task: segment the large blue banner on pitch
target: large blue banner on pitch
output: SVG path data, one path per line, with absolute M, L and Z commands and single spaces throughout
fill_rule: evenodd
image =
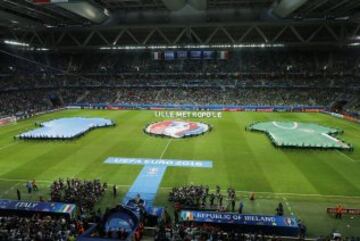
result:
M 251 215 L 232 213 L 209 212 L 207 211 L 181 211 L 180 217 L 182 221 L 189 221 L 210 223 L 231 224 L 245 225 L 268 226 L 285 227 L 289 227 L 298 228 L 298 224 L 296 218 L 290 217 L 275 216 L 261 215 Z
M 212 161 L 206 160 L 202 161 L 192 160 L 187 160 L 165 159 L 154 159 L 136 158 L 132 158 L 112 157 L 108 157 L 104 162 L 104 163 L 111 164 L 117 164 L 138 165 L 144 165 L 163 166 L 182 167 L 203 168 L 212 168 L 213 166 Z
M 133 184 L 124 198 L 123 203 L 127 203 L 130 200 L 135 198 L 139 194 L 141 198 L 145 201 L 145 207 L 152 207 L 152 203 L 156 195 L 162 179 L 166 171 L 167 166 L 149 165 L 145 165 L 138 176 Z
M 16 137 L 27 139 L 69 139 L 74 138 L 92 129 L 103 127 L 112 126 L 115 124 L 110 120 L 102 118 L 96 118 L 75 117 L 63 118 L 56 119 L 41 123 L 39 128 L 29 131 L 22 133 Z
M 46 202 L 28 201 L 24 201 L 8 200 L 0 199 L 0 211 L 17 211 L 36 212 L 51 213 L 71 215 L 75 212 L 76 208 L 76 204 L 70 204 L 55 202 Z

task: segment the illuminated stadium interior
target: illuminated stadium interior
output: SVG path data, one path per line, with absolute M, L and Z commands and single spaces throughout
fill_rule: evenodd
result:
M 356 0 L 14 0 L 0 0 L 0 241 L 98 241 L 113 240 L 198 241 L 331 240 L 360 241 L 360 1 Z

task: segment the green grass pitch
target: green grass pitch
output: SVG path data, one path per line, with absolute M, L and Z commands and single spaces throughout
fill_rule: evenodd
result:
M 0 198 L 16 198 L 16 187 L 23 191 L 23 199 L 38 199 L 40 195 L 47 197 L 50 182 L 59 177 L 99 178 L 103 181 L 120 186 L 120 195 L 124 195 L 141 170 L 142 166 L 114 165 L 107 165 L 102 162 L 109 156 L 119 157 L 212 160 L 215 167 L 211 169 L 181 168 L 169 167 L 164 177 L 155 204 L 167 206 L 167 194 L 170 187 L 186 184 L 207 184 L 214 188 L 216 184 L 225 188 L 234 187 L 238 192 L 237 198 L 245 201 L 244 213 L 274 214 L 277 203 L 282 201 L 286 208 L 286 215 L 295 215 L 303 220 L 308 228 L 308 235 L 327 235 L 334 229 L 349 235 L 360 235 L 360 217 L 346 217 L 342 220 L 337 220 L 326 214 L 326 208 L 341 203 L 346 207 L 360 208 L 360 125 L 318 113 L 273 113 L 231 112 L 223 113 L 222 119 L 193 119 L 211 124 L 214 128 L 210 133 L 197 137 L 182 139 L 174 139 L 153 137 L 142 133 L 145 124 L 164 119 L 156 116 L 153 111 L 68 110 L 37 117 L 0 128 Z M 274 148 L 266 134 L 255 132 L 245 131 L 245 127 L 254 122 L 261 121 L 291 121 L 315 123 L 344 130 L 340 138 L 353 145 L 354 152 L 334 150 L 306 150 Z M 30 141 L 14 140 L 13 136 L 33 128 L 36 121 L 41 121 L 68 116 L 99 117 L 109 118 L 117 122 L 117 127 L 92 130 L 81 138 L 73 141 Z M 41 184 L 41 192 L 30 195 L 25 194 L 24 182 L 34 178 Z M 109 192 L 98 206 L 103 207 L 117 203 L 121 200 L 121 196 L 114 200 Z M 249 192 L 256 192 L 257 200 L 252 203 L 248 200 Z

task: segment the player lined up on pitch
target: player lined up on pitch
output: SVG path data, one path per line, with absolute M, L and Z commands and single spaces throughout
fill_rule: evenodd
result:
M 88 181 L 75 178 L 71 179 L 67 178 L 65 182 L 64 180 L 60 178 L 54 181 L 51 186 L 51 201 L 58 202 L 74 203 L 77 204 L 81 212 L 90 211 L 95 207 L 96 202 L 100 200 L 104 194 L 107 188 L 107 183 L 101 183 L 100 180 L 96 179 Z
M 217 185 L 215 191 L 211 191 L 207 185 L 190 185 L 188 186 L 174 187 L 169 194 L 168 200 L 174 203 L 175 210 L 190 208 L 205 209 L 209 209 L 223 212 L 228 211 L 234 212 L 243 213 L 244 208 L 244 204 L 243 200 L 237 198 L 235 189 L 229 187 L 226 191 L 222 191 L 221 187 Z M 249 198 L 250 201 L 255 201 L 255 193 L 250 193 Z

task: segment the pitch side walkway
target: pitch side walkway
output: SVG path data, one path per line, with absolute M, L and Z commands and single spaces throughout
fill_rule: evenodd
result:
M 138 176 L 126 195 L 125 196 L 122 202 L 125 204 L 139 194 L 140 196 L 145 202 L 146 207 L 153 207 L 153 201 L 155 198 L 162 179 L 166 171 L 167 166 L 163 165 L 164 166 L 150 165 L 145 165 Z
M 161 182 L 164 175 L 166 171 L 167 167 L 180 167 L 203 168 L 212 168 L 212 161 L 204 161 L 184 160 L 162 159 L 149 159 L 127 158 L 117 158 L 111 157 L 107 159 L 106 158 L 105 163 L 110 164 L 144 165 L 144 166 L 140 173 L 124 198 L 122 202 L 125 205 L 129 200 L 134 199 L 138 194 L 145 202 L 145 207 L 150 209 L 153 205 L 153 202 L 155 198 Z

